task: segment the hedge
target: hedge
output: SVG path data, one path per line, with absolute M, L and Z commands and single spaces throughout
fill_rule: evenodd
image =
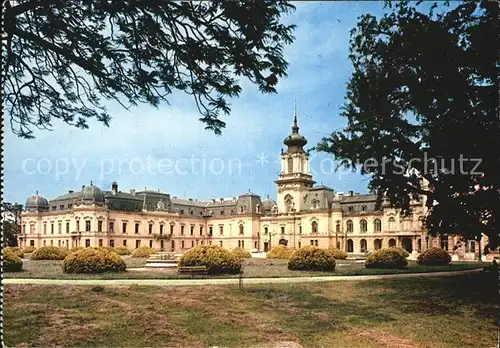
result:
M 421 265 L 428 265 L 432 266 L 437 265 L 448 265 L 451 261 L 451 257 L 448 252 L 443 249 L 435 247 L 432 247 L 422 252 L 417 258 L 417 263 Z
M 401 252 L 395 248 L 388 248 L 386 249 L 380 249 L 375 251 L 370 255 L 367 258 L 365 262 L 365 267 L 368 268 L 391 269 L 399 269 L 407 267 L 408 262 Z
M 267 251 L 266 257 L 270 259 L 289 259 L 292 254 L 294 250 L 283 245 L 279 245 L 274 247 L 268 252 Z
M 23 267 L 23 263 L 20 257 L 12 250 L 9 250 L 12 248 L 4 248 L 3 251 L 3 271 L 6 272 L 21 272 Z
M 93 273 L 116 272 L 122 272 L 126 270 L 126 265 L 122 257 L 116 253 L 102 248 L 86 248 L 69 254 L 63 261 L 63 272 L 68 273 Z
M 120 255 L 130 255 L 131 253 L 131 252 L 127 247 L 123 246 L 119 246 L 114 248 L 113 247 L 113 251 Z
M 327 250 L 319 248 L 310 244 L 295 251 L 290 257 L 288 261 L 288 269 L 293 270 L 321 271 L 334 271 L 336 263 L 333 254 Z
M 178 267 L 187 266 L 206 266 L 208 274 L 234 274 L 239 273 L 241 266 L 241 262 L 239 258 L 229 251 L 219 246 L 213 245 L 199 245 L 189 250 L 179 258 Z
M 251 258 L 252 256 L 250 252 L 245 249 L 241 248 L 237 247 L 239 248 L 234 248 L 231 252 L 240 259 Z
M 30 259 L 33 260 L 63 260 L 70 252 L 67 248 L 63 248 L 54 246 L 44 246 L 39 248 L 34 252 L 32 253 Z
M 344 260 L 346 259 L 348 255 L 345 251 L 335 248 L 328 248 L 327 251 L 331 253 L 335 259 L 340 260 Z
M 146 258 L 156 253 L 156 250 L 147 246 L 141 246 L 133 251 L 131 255 L 131 257 L 136 258 Z

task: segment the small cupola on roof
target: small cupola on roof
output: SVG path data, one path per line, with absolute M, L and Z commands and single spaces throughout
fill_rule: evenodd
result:
M 104 195 L 102 191 L 96 186 L 94 186 L 91 181 L 91 185 L 83 188 L 82 193 L 82 199 L 84 203 L 90 204 L 94 203 L 95 204 L 103 204 L 104 202 Z
M 303 153 L 305 152 L 303 148 L 307 143 L 306 138 L 299 133 L 299 128 L 297 124 L 297 108 L 295 102 L 294 111 L 293 124 L 292 128 L 292 132 L 289 136 L 284 139 L 284 144 L 288 147 L 286 153 Z
M 25 205 L 26 210 L 31 211 L 47 211 L 48 209 L 48 200 L 42 196 L 38 194 L 38 191 L 36 191 L 36 194 L 29 197 L 26 202 Z

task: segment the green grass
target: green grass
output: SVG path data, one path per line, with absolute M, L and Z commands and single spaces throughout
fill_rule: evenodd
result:
M 124 287 L 78 286 L 5 285 L 4 297 L 5 340 L 8 347 L 21 345 L 31 347 L 51 346 L 80 347 L 110 346 L 145 347 L 206 347 L 215 345 L 226 347 L 271 347 L 278 342 L 289 341 L 311 348 L 322 347 L 495 347 L 496 340 L 498 304 L 497 275 L 493 271 L 452 277 L 413 278 L 370 281 L 335 282 L 316 284 L 285 284 L 245 286 L 242 291 L 233 286 L 208 286 L 175 288 L 163 287 L 128 286 Z
M 372 275 L 410 273 L 420 273 L 450 271 L 474 269 L 485 267 L 488 263 L 472 262 L 455 262 L 445 266 L 421 266 L 410 260 L 408 267 L 400 270 L 374 269 L 365 269 L 363 263 L 358 263 L 353 260 L 337 260 L 336 271 L 330 272 L 291 271 L 287 269 L 287 260 L 271 259 L 245 259 L 243 266 L 243 278 L 291 277 L 326 276 Z M 152 269 L 144 271 L 129 271 L 121 273 L 89 274 L 67 274 L 62 271 L 62 261 L 41 261 L 23 260 L 24 272 L 5 273 L 6 278 L 85 279 L 179 279 L 176 269 L 166 270 Z M 144 267 L 146 259 L 124 257 L 128 268 L 139 268 Z M 216 275 L 209 278 L 235 278 L 239 275 Z M 191 275 L 182 275 L 181 278 L 191 278 Z

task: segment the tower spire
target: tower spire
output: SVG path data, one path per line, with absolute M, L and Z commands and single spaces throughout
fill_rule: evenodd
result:
M 297 103 L 296 98 L 294 102 L 294 107 L 293 120 L 292 133 L 298 133 L 299 127 L 298 129 L 297 118 Z

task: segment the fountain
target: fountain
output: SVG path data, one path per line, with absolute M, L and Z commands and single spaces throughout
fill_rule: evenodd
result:
M 145 268 L 177 268 L 177 263 L 181 255 L 182 254 L 175 254 L 171 252 L 160 252 L 150 256 L 146 262 Z

